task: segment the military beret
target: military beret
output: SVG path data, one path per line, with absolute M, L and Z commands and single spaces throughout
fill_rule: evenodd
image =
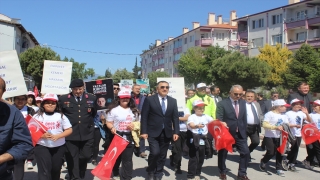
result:
M 69 88 L 80 87 L 84 86 L 84 81 L 81 79 L 76 79 L 72 80 L 72 82 L 70 84 Z

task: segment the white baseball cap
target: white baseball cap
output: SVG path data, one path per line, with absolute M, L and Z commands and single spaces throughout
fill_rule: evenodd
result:
M 56 94 L 50 93 L 46 93 L 44 97 L 43 96 L 43 101 L 48 100 L 54 101 L 58 101 L 58 98 Z
M 119 98 L 122 99 L 127 98 L 131 98 L 131 93 L 127 90 L 121 90 L 118 94 Z
M 320 100 L 318 99 L 312 102 L 309 103 L 311 104 L 315 104 L 320 106 Z
M 199 83 L 198 85 L 197 83 L 197 88 L 207 87 L 205 83 Z
M 274 106 L 283 106 L 290 107 L 290 105 L 286 103 L 284 99 L 278 99 L 274 101 Z
M 192 106 L 195 107 L 195 106 L 199 107 L 206 106 L 206 105 L 202 100 L 198 99 L 198 100 L 193 101 Z
M 44 100 L 40 97 L 36 97 L 36 101 L 42 101 Z
M 292 105 L 295 103 L 302 103 L 303 104 L 305 102 L 296 98 L 294 99 L 289 103 Z
M 31 91 L 28 91 L 27 95 L 31 95 L 35 96 L 35 93 Z

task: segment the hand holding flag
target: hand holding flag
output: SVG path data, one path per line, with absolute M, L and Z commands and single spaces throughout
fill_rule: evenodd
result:
M 232 153 L 233 152 L 232 147 L 233 144 L 235 144 L 235 140 L 234 139 L 230 133 L 228 128 L 224 125 L 222 124 L 224 123 L 219 120 L 214 120 L 208 124 L 208 129 L 211 134 L 215 140 L 215 145 L 217 150 L 225 149 Z
M 288 132 L 287 132 L 283 130 L 281 132 L 281 136 L 282 142 L 278 148 L 277 149 L 280 154 L 284 154 L 285 152 L 287 142 L 288 136 Z
M 302 137 L 306 144 L 307 145 L 312 143 L 320 139 L 320 133 L 318 129 L 315 124 L 311 123 L 309 124 L 304 125 L 301 131 Z
M 29 115 L 25 118 L 30 132 L 31 134 L 33 145 L 34 146 L 35 146 L 43 134 L 47 132 L 47 130 L 48 130 L 46 126 L 45 126 L 40 122 L 32 117 L 32 116 Z

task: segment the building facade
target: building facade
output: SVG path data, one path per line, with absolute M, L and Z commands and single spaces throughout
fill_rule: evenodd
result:
M 176 67 L 175 66 L 179 61 L 181 56 L 191 47 L 200 47 L 205 48 L 211 46 L 218 45 L 227 49 L 235 49 L 242 45 L 248 46 L 244 43 L 242 41 L 240 45 L 238 40 L 237 39 L 237 22 L 233 21 L 236 17 L 236 11 L 230 11 L 230 20 L 227 22 L 223 22 L 222 16 L 220 14 L 216 19 L 216 15 L 213 13 L 209 13 L 208 17 L 208 21 L 207 25 L 201 26 L 199 22 L 192 22 L 192 30 L 185 28 L 182 29 L 182 34 L 176 38 L 170 37 L 165 41 L 157 40 L 155 42 L 155 46 L 150 49 L 145 51 L 140 55 L 141 59 L 141 63 L 143 79 L 147 77 L 148 73 L 155 71 L 163 71 L 168 73 L 172 77 L 178 77 L 179 75 Z
M 32 48 L 37 45 L 39 45 L 38 41 L 36 39 L 31 32 L 28 32 L 20 22 L 20 20 L 18 19 L 11 18 L 2 14 L 0 14 L 0 51 L 3 51 L 16 50 L 18 54 L 19 54 L 27 50 L 27 49 Z
M 262 47 L 266 44 L 275 45 L 279 42 L 283 47 L 285 46 L 290 50 L 294 51 L 300 48 L 300 47 L 304 42 L 316 48 L 320 48 L 320 0 L 306 0 L 302 1 L 298 0 L 289 0 L 288 5 L 280 7 L 239 18 L 234 20 L 238 25 L 238 38 L 240 42 L 247 43 L 247 47 L 240 50 L 243 54 L 250 56 L 255 56 L 259 54 L 259 47 Z

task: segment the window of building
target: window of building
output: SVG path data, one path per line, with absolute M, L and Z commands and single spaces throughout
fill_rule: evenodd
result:
M 184 39 L 184 44 L 187 44 L 188 40 L 187 42 L 187 38 Z
M 263 46 L 263 38 L 259 38 L 255 39 L 252 39 L 252 48 L 264 47 Z
M 315 13 L 318 17 L 320 14 L 320 6 L 315 6 Z
M 162 64 L 164 64 L 164 59 L 160 59 L 159 61 L 159 65 Z
M 169 58 L 169 62 L 171 62 L 171 55 Z
M 301 33 L 297 33 L 296 36 L 296 40 L 299 41 L 305 41 L 307 37 L 307 32 L 299 32 Z
M 170 46 L 170 50 L 172 50 L 172 45 L 173 47 L 172 43 Z
M 193 42 L 193 36 L 190 36 L 189 40 L 190 38 L 190 42 Z
M 165 58 L 165 63 L 167 63 L 167 58 Z
M 254 29 L 264 27 L 264 19 L 262 18 L 263 19 L 253 20 L 252 23 L 252 29 Z
M 308 14 L 308 11 L 306 10 L 301 10 L 303 11 L 298 11 L 296 14 L 297 21 L 298 20 L 302 20 L 306 18 Z
M 280 15 L 273 15 L 272 18 L 272 24 L 274 25 L 275 24 L 282 23 L 282 14 L 278 14 Z
M 208 38 L 208 34 L 206 32 L 205 34 L 201 34 L 201 39 L 204 38 Z
M 276 35 L 272 36 L 272 45 L 275 45 L 279 43 L 282 44 L 282 34 L 278 34 L 280 35 Z
M 216 36 L 217 40 L 224 40 L 224 33 L 216 33 Z

